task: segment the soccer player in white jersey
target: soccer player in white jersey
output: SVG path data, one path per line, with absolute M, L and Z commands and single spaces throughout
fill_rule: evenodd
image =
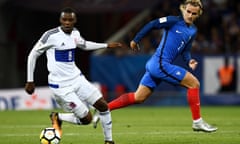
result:
M 75 48 L 80 48 L 84 50 L 92 50 L 104 48 L 115 48 L 122 47 L 122 44 L 117 42 L 103 43 L 98 43 L 87 41 L 81 36 L 79 31 L 74 27 L 75 23 L 77 22 L 76 13 L 73 9 L 68 7 L 62 10 L 60 16 L 60 21 L 61 25 L 53 29 L 46 31 L 35 45 L 31 51 L 28 57 L 27 68 L 27 82 L 25 86 L 25 89 L 28 94 L 33 94 L 35 88 L 34 79 L 34 72 L 36 61 L 39 56 L 45 52 L 47 57 L 47 67 L 49 72 L 48 79 L 48 83 L 49 87 L 53 92 L 56 100 L 63 110 L 64 110 L 68 113 L 63 113 L 53 112 L 49 115 L 52 122 L 53 127 L 59 131 L 62 136 L 62 130 L 61 126 L 63 121 L 69 122 L 75 124 L 81 125 L 85 125 L 90 124 L 92 119 L 92 115 L 90 111 L 87 106 L 87 104 L 90 104 L 100 112 L 100 120 L 102 125 L 104 137 L 105 144 L 114 144 L 112 137 L 112 123 L 111 114 L 108 107 L 107 103 L 102 96 L 101 92 L 87 80 L 76 65 L 74 60 Z

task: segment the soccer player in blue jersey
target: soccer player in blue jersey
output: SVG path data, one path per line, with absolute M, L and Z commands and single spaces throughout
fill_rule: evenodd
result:
M 109 103 L 110 110 L 118 109 L 130 105 L 134 104 L 143 103 L 152 93 L 155 88 L 163 81 L 176 85 L 180 85 L 187 88 L 187 97 L 192 115 L 193 122 L 192 127 L 194 131 L 212 132 L 217 130 L 217 128 L 206 123 L 202 118 L 200 112 L 200 105 L 199 90 L 200 84 L 197 78 L 190 72 L 182 67 L 173 64 L 173 62 L 178 55 L 181 55 L 188 66 L 193 70 L 197 67 L 197 61 L 191 58 L 190 50 L 193 41 L 196 36 L 197 29 L 193 23 L 198 17 L 202 14 L 203 10 L 202 4 L 200 0 L 187 0 L 182 4 L 180 6 L 181 16 L 171 16 L 163 17 L 154 20 L 148 23 L 138 32 L 134 38 L 130 43 L 130 47 L 135 51 L 139 50 L 138 44 L 141 39 L 149 32 L 153 29 L 163 29 L 164 33 L 162 39 L 155 52 L 152 56 L 148 61 L 146 65 L 146 71 L 141 80 L 138 88 L 135 92 L 129 93 L 124 94 Z
M 66 8 L 61 11 L 60 17 L 60 21 L 61 25 L 53 29 L 46 31 L 35 45 L 31 51 L 28 57 L 27 70 L 27 82 L 25 86 L 25 89 L 28 94 L 32 94 L 35 88 L 34 79 L 34 72 L 36 61 L 39 56 L 45 52 L 47 57 L 47 67 L 49 72 L 48 79 L 48 84 L 61 108 L 70 113 L 62 113 L 52 112 L 50 116 L 52 123 L 53 127 L 56 128 L 62 135 L 62 130 L 61 125 L 63 121 L 79 125 L 86 125 L 90 123 L 92 119 L 92 116 L 88 107 L 89 104 L 96 108 L 99 112 L 100 120 L 102 125 L 105 143 L 106 144 L 114 144 L 112 137 L 112 123 L 111 114 L 108 107 L 107 103 L 104 99 L 100 91 L 87 80 L 79 68 L 75 65 L 75 50 L 77 47 L 86 50 L 92 50 L 104 48 L 117 48 L 122 46 L 122 44 L 117 42 L 105 43 L 98 43 L 87 41 L 81 36 L 79 31 L 74 26 L 77 21 L 76 13 L 70 8 Z

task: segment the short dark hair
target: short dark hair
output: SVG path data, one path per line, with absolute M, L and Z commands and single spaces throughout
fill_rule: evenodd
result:
M 61 12 L 60 17 L 62 17 L 64 13 L 68 13 L 73 15 L 76 16 L 76 13 L 74 9 L 70 7 L 66 7 L 62 9 Z
M 61 12 L 62 14 L 62 12 L 67 13 L 75 13 L 76 15 L 76 11 L 71 7 L 66 7 L 62 9 Z

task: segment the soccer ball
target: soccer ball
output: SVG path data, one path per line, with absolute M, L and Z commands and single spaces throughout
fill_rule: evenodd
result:
M 47 128 L 46 128 L 41 131 L 40 136 L 40 144 L 59 144 L 61 139 L 60 136 L 59 132 L 55 129 L 51 127 Z

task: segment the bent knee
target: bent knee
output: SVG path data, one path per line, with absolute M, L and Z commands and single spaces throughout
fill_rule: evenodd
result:
M 93 105 L 98 111 L 103 112 L 107 111 L 108 109 L 108 105 L 106 101 L 102 98 L 100 99 Z
M 191 74 L 189 73 L 183 80 L 182 82 L 181 80 L 181 85 L 186 87 L 189 88 L 199 88 L 200 87 L 200 83 L 198 79 Z
M 199 88 L 200 86 L 200 82 L 197 80 L 195 80 L 192 84 L 190 88 Z
M 83 118 L 79 118 L 81 123 L 81 124 L 86 125 L 90 124 L 92 120 L 92 116 L 90 112 L 89 111 L 88 115 Z

